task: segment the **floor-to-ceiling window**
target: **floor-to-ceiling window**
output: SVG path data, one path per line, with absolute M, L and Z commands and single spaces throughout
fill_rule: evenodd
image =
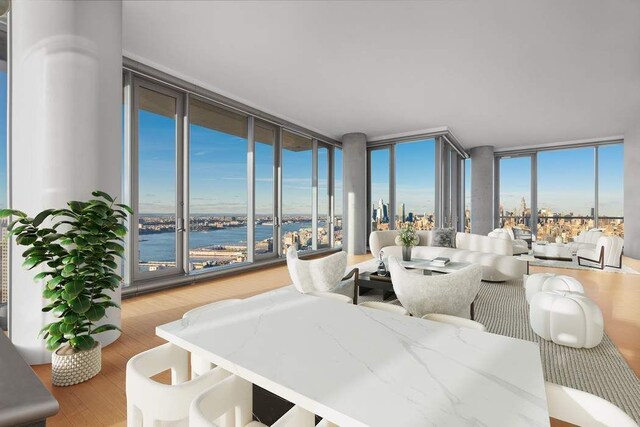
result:
M 334 147 L 334 167 L 333 171 L 334 175 L 334 185 L 333 198 L 334 212 L 333 225 L 334 247 L 338 247 L 342 246 L 343 233 L 342 229 L 343 213 L 343 160 L 342 151 L 339 147 Z
M 369 230 L 386 230 L 390 228 L 389 198 L 390 194 L 390 147 L 372 150 L 369 153 L 369 176 L 370 182 L 369 189 L 370 195 L 369 199 L 371 204 L 370 219 L 371 226 Z
M 189 235 L 189 270 L 199 270 L 213 268 L 247 261 L 247 214 L 248 208 L 247 193 L 247 141 L 248 125 L 246 116 L 193 98 L 189 102 Z
M 405 223 L 412 223 L 417 229 L 426 230 L 432 229 L 435 224 L 435 179 L 436 175 L 435 162 L 435 139 L 424 140 L 395 144 L 395 183 L 396 205 L 395 223 L 397 230 Z
M 270 116 L 261 116 L 213 100 L 203 92 L 194 93 L 141 76 L 133 71 L 125 71 L 124 99 L 123 108 L 126 179 L 131 188 L 124 195 L 135 211 L 129 246 L 133 266 L 127 273 L 134 285 L 125 289 L 129 294 L 141 287 L 165 286 L 181 276 L 197 273 L 198 279 L 216 274 L 222 268 L 242 268 L 247 265 L 284 255 L 291 245 L 300 251 L 329 250 L 342 244 L 342 153 L 337 142 L 319 135 L 308 136 L 303 129 L 281 123 Z
M 531 156 L 523 156 L 521 157 L 509 157 L 501 158 L 499 166 L 500 176 L 499 187 L 500 191 L 499 210 L 500 227 L 519 228 L 530 234 L 531 228 Z
M 312 186 L 313 170 L 313 144 L 312 139 L 289 131 L 283 131 L 282 142 L 282 243 L 282 253 L 286 253 L 287 249 L 292 246 L 301 251 L 313 249 L 313 228 L 312 224 L 313 208 L 313 190 Z
M 317 203 L 318 207 L 316 232 L 317 244 L 317 248 L 326 248 L 331 246 L 330 209 L 329 174 L 330 172 L 330 147 L 326 145 L 318 144 L 317 151 Z
M 256 121 L 254 129 L 255 141 L 255 166 L 254 170 L 255 178 L 254 190 L 255 196 L 255 243 L 254 249 L 257 257 L 273 255 L 276 249 L 274 244 L 276 238 L 275 234 L 277 229 L 275 221 L 276 213 L 276 185 L 275 164 L 278 130 L 276 126 L 266 122 Z
M 583 231 L 594 227 L 595 191 L 595 181 L 594 162 L 595 150 L 592 146 L 584 148 L 542 151 L 538 153 L 538 169 L 537 173 L 538 183 L 537 212 L 538 210 L 537 239 L 552 241 L 559 237 L 566 241 Z
M 531 232 L 540 240 L 555 241 L 559 238 L 567 243 L 583 231 L 596 227 L 602 229 L 606 234 L 624 236 L 623 204 L 624 198 L 623 176 L 624 170 L 623 143 L 607 142 L 573 148 L 530 150 L 519 152 L 498 154 L 499 168 L 500 206 L 499 217 L 501 225 L 507 227 L 519 226 L 526 229 L 529 222 L 532 226 Z
M 600 145 L 598 149 L 598 222 L 597 227 L 603 229 L 607 234 L 620 236 L 624 236 L 624 220 L 623 216 L 624 206 L 624 144 Z
M 182 199 L 180 167 L 182 154 L 180 116 L 181 96 L 173 91 L 152 84 L 138 83 L 135 89 L 134 101 L 135 105 L 134 113 L 137 125 L 136 151 L 137 163 L 135 210 L 138 224 L 133 230 L 137 235 L 138 249 L 134 256 L 137 261 L 137 277 L 142 277 L 159 274 L 173 274 L 182 269 Z

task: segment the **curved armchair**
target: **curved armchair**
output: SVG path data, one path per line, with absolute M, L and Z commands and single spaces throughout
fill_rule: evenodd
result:
M 520 239 L 516 239 L 513 230 L 509 228 L 497 228 L 488 234 L 489 237 L 497 238 L 510 241 L 513 247 L 513 254 L 518 255 L 528 253 L 529 249 L 526 241 Z
M 413 316 L 420 317 L 430 313 L 446 314 L 469 319 L 473 319 L 473 309 L 472 304 L 479 291 L 482 274 L 482 266 L 474 264 L 454 273 L 442 275 L 425 275 L 407 270 L 402 266 L 397 258 L 389 257 L 389 268 L 393 282 L 394 291 L 399 301 Z
M 605 266 L 617 268 L 622 268 L 622 255 L 624 242 L 622 238 L 615 236 L 602 236 L 598 238 L 597 243 L 594 249 L 586 248 L 580 248 L 577 252 L 578 265 L 583 265 L 581 261 L 587 261 L 599 264 L 599 269 L 604 269 Z M 589 265 L 583 264 L 586 266 L 591 266 Z
M 550 417 L 576 425 L 590 427 L 602 426 L 631 427 L 637 427 L 637 425 L 628 415 L 616 406 L 609 402 L 597 396 L 578 390 L 545 381 L 545 386 L 548 408 Z
M 352 297 L 354 292 L 354 276 L 357 275 L 357 269 L 352 270 L 347 276 L 343 277 L 347 267 L 347 253 L 343 251 L 319 259 L 307 260 L 299 260 L 296 249 L 291 246 L 287 252 L 287 265 L 290 276 L 296 289 L 301 293 L 318 292 L 332 292 L 341 294 Z

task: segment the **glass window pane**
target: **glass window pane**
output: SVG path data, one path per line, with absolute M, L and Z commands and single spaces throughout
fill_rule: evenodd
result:
M 142 87 L 139 91 L 138 126 L 138 174 L 139 244 L 139 272 L 152 271 L 176 267 L 177 241 L 175 229 L 176 219 L 175 215 L 177 194 L 176 181 L 177 172 L 176 115 L 177 111 L 176 98 Z
M 255 254 L 264 254 L 273 252 L 274 222 L 274 156 L 275 144 L 277 136 L 277 127 L 266 123 L 256 122 L 255 129 L 255 216 L 256 220 L 255 229 Z
M 370 150 L 370 182 L 372 210 L 371 213 L 371 230 L 385 230 L 389 229 L 389 202 L 390 186 L 389 179 L 390 173 L 389 169 L 390 161 L 390 148 Z
M 500 189 L 500 203 L 499 207 L 500 225 L 507 228 L 520 228 L 530 235 L 531 227 L 531 157 L 501 158 L 499 167 L 500 179 L 499 185 Z
M 400 144 L 395 145 L 396 172 L 396 229 L 400 228 L 402 223 L 409 222 L 414 224 L 417 229 L 428 230 L 434 228 L 435 214 L 435 139 L 430 139 Z
M 618 144 L 614 145 L 600 146 L 598 155 L 599 163 L 598 176 L 599 180 L 598 185 L 599 194 L 598 199 L 598 228 L 604 229 L 605 233 L 611 235 L 624 236 L 624 220 L 623 216 L 624 200 L 624 148 L 623 144 Z
M 284 255 L 290 246 L 294 246 L 299 250 L 312 250 L 312 153 L 313 147 L 311 139 L 283 130 L 282 141 L 282 250 Z
M 343 235 L 342 228 L 343 202 L 343 164 L 342 149 L 336 147 L 334 150 L 334 228 L 334 246 L 337 247 L 342 246 L 342 239 Z
M 329 210 L 329 188 L 328 184 L 329 170 L 329 147 L 322 145 L 318 145 L 317 153 L 318 169 L 318 213 L 317 236 L 317 249 L 330 247 Z
M 584 148 L 561 150 L 545 151 L 538 153 L 538 215 L 537 236 L 538 240 L 555 241 L 557 237 L 561 237 L 565 242 L 578 235 L 582 231 L 594 228 L 595 186 L 594 157 L 595 148 Z
M 190 157 L 190 192 L 189 262 L 191 270 L 213 268 L 246 261 L 247 249 L 247 118 L 241 115 L 191 98 L 190 103 Z

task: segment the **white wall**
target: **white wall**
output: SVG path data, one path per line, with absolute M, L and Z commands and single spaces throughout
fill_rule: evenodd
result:
M 625 134 L 624 143 L 624 227 L 625 231 L 624 242 L 624 255 L 640 260 L 640 120 L 638 120 L 637 125 Z

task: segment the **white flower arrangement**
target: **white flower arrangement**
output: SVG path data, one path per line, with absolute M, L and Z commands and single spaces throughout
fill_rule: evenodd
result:
M 399 234 L 395 240 L 396 245 L 399 245 L 411 247 L 417 246 L 419 242 L 419 238 L 413 226 L 413 224 L 409 223 L 405 223 L 400 230 Z

